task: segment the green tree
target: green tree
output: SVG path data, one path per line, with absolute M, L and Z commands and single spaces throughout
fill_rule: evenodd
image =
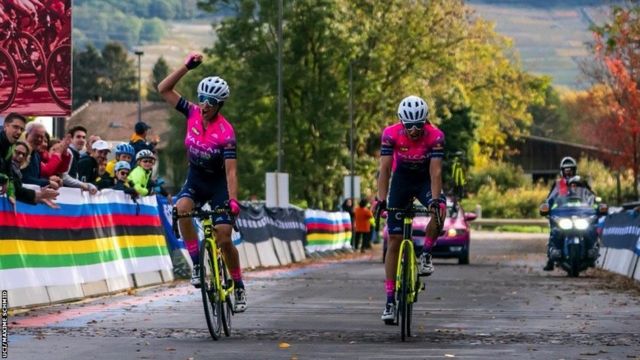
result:
M 128 57 L 128 53 L 123 45 L 119 43 L 108 43 L 101 52 L 103 62 L 103 66 L 100 70 L 99 86 L 102 98 L 106 101 L 133 101 L 137 100 L 137 76 L 134 61 Z
M 152 2 L 149 6 L 149 12 L 151 16 L 158 17 L 164 19 L 172 19 L 176 16 L 174 5 L 168 0 L 157 0 Z
M 545 95 L 543 103 L 533 104 L 528 108 L 533 118 L 533 122 L 531 132 L 534 135 L 568 141 L 575 141 L 579 135 L 573 130 L 565 108 L 559 94 L 554 87 L 551 86 L 551 80 L 549 77 L 545 86 Z
M 102 51 L 98 52 L 91 44 L 82 52 L 75 52 L 73 62 L 74 69 L 73 74 L 73 107 L 76 108 L 89 100 L 93 100 L 99 97 L 106 101 L 137 101 L 137 77 L 133 61 L 129 59 L 125 48 L 120 43 L 108 43 Z
M 156 62 L 153 67 L 152 72 L 150 78 L 150 84 L 147 91 L 147 100 L 152 101 L 164 101 L 160 94 L 158 93 L 157 88 L 158 84 L 169 74 L 170 70 L 168 64 L 162 55 Z
M 425 98 L 434 111 L 431 120 L 453 132 L 446 137 L 460 142 L 465 152 L 474 154 L 474 161 L 499 158 L 507 151 L 506 138 L 527 133 L 531 122 L 528 106 L 542 99 L 542 81 L 521 71 L 509 41 L 494 32 L 492 25 L 473 17 L 462 1 L 435 0 L 428 2 L 348 0 L 311 0 L 284 3 L 284 90 L 283 119 L 284 171 L 290 173 L 291 197 L 294 202 L 306 201 L 310 207 L 333 209 L 341 194 L 342 178 L 349 170 L 349 66 L 353 71 L 354 120 L 356 127 L 356 172 L 365 177 L 365 188 L 373 191 L 381 129 L 396 121 L 395 110 L 400 99 L 409 94 L 416 94 Z M 218 10 L 222 7 L 233 9 L 235 15 L 223 20 L 218 26 L 218 41 L 207 53 L 207 62 L 183 81 L 180 89 L 191 96 L 198 80 L 206 74 L 220 74 L 230 83 L 232 96 L 222 112 L 234 123 L 239 141 L 239 169 L 242 195 L 261 192 L 264 181 L 264 172 L 276 170 L 276 98 L 277 10 L 275 2 L 264 0 L 203 1 L 204 8 Z
M 73 100 L 73 108 L 77 108 L 89 100 L 92 100 L 101 95 L 99 84 L 99 71 L 103 66 L 103 61 L 101 55 L 94 46 L 89 45 L 83 52 L 74 51 L 73 62 L 73 86 L 72 90 Z
M 140 33 L 140 40 L 146 42 L 157 42 L 161 39 L 167 34 L 167 30 L 164 22 L 158 18 L 154 18 L 152 19 L 146 20 L 142 23 L 142 27 Z

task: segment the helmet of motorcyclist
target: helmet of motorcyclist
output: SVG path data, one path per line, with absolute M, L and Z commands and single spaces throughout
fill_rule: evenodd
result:
M 214 106 L 224 102 L 228 99 L 230 92 L 227 82 L 218 76 L 210 76 L 201 80 L 197 88 L 198 101 L 202 104 L 207 104 L 210 106 Z
M 118 145 L 117 145 L 115 149 L 115 153 L 117 159 L 121 154 L 127 154 L 131 156 L 131 158 L 135 158 L 135 149 L 130 144 L 126 143 L 122 143 Z
M 398 106 L 397 115 L 404 127 L 408 130 L 415 127 L 420 130 L 425 126 L 427 118 L 429 114 L 429 110 L 428 106 L 424 100 L 417 96 L 412 95 L 404 98 Z
M 561 176 L 567 180 L 571 178 L 576 175 L 577 171 L 577 164 L 574 158 L 570 157 L 565 157 L 561 160 L 560 164 Z

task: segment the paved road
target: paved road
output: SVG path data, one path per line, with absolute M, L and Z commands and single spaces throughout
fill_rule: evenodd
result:
M 415 306 L 415 336 L 405 343 L 400 343 L 398 326 L 386 326 L 379 320 L 384 298 L 381 266 L 378 252 L 341 260 L 326 260 L 301 267 L 247 273 L 250 307 L 246 313 L 235 316 L 233 335 L 216 342 L 210 339 L 202 314 L 200 295 L 184 282 L 72 304 L 49 307 L 10 317 L 9 359 L 331 359 L 420 359 L 443 358 L 492 359 L 531 358 L 538 359 L 640 359 L 640 290 L 603 272 L 595 271 L 577 279 L 567 278 L 562 272 L 544 273 L 538 270 L 543 262 L 544 238 L 498 237 L 485 233 L 476 233 L 470 265 L 460 266 L 445 260 L 436 262 L 436 274 L 429 279 L 427 292 Z

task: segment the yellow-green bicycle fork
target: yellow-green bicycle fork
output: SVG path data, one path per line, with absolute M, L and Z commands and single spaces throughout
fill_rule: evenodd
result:
M 233 307 L 231 301 L 231 296 L 234 290 L 234 283 L 230 277 L 220 250 L 216 243 L 211 218 L 203 219 L 204 239 L 200 253 L 201 260 L 201 287 L 204 303 L 205 301 L 205 313 L 211 335 L 216 341 L 220 336 L 222 328 L 226 336 L 230 336 L 231 320 L 233 313 Z
M 396 296 L 398 308 L 396 316 L 397 322 L 401 327 L 401 337 L 402 341 L 411 336 L 412 307 L 417 298 L 418 292 L 422 289 L 419 285 L 415 253 L 412 238 L 412 218 L 405 216 L 403 226 L 403 239 L 400 245 L 399 254 L 396 272 L 395 285 Z

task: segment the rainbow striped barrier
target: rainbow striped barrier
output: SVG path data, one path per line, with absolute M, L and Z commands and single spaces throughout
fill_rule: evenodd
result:
M 308 253 L 319 252 L 348 248 L 351 248 L 352 229 L 350 215 L 346 212 L 329 212 L 317 210 L 305 210 L 305 223 L 307 231 L 305 247 Z
M 10 307 L 49 303 L 118 291 L 125 289 L 173 280 L 171 259 L 168 254 L 164 232 L 159 216 L 155 196 L 139 199 L 137 205 L 121 191 L 105 190 L 93 196 L 78 189 L 62 188 L 57 201 L 60 209 L 53 209 L 41 204 L 35 206 L 19 203 L 14 208 L 5 197 L 0 197 L 0 290 L 8 290 Z

